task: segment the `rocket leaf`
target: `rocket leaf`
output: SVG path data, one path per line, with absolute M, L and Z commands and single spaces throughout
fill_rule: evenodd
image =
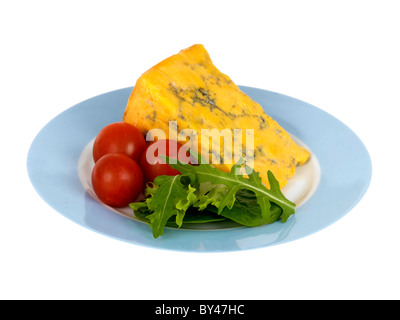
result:
M 245 167 L 245 169 L 248 174 L 248 178 L 238 174 L 242 165 L 238 164 L 233 165 L 230 173 L 224 172 L 208 164 L 201 164 L 194 166 L 182 163 L 178 161 L 177 164 L 170 164 L 171 167 L 180 171 L 183 175 L 187 175 L 195 173 L 196 177 L 196 181 L 192 181 L 193 186 L 194 185 L 210 182 L 215 185 L 222 185 L 226 186 L 223 199 L 220 199 L 218 203 L 214 204 L 218 209 L 218 214 L 221 214 L 225 208 L 232 209 L 236 199 L 236 195 L 239 190 L 248 190 L 255 194 L 257 203 L 260 207 L 262 217 L 267 221 L 271 221 L 271 203 L 274 203 L 282 209 L 282 213 L 280 217 L 282 222 L 286 222 L 290 215 L 294 214 L 295 210 L 295 204 L 288 200 L 281 192 L 278 182 L 270 170 L 267 174 L 270 186 L 269 190 L 264 186 L 258 172 Z
M 184 164 L 179 162 L 175 164 L 169 163 L 171 167 L 180 171 L 182 175 L 172 176 L 158 176 L 153 184 L 148 186 L 145 191 L 146 198 L 140 202 L 130 204 L 136 216 L 150 225 L 153 231 L 154 238 L 161 236 L 165 226 L 173 225 L 181 227 L 183 223 L 203 223 L 228 219 L 245 226 L 254 227 L 274 222 L 280 218 L 284 223 L 294 212 L 295 204 L 286 199 L 279 188 L 279 184 L 270 170 L 267 175 L 270 187 L 269 189 L 264 186 L 258 173 L 244 166 L 247 177 L 237 174 L 243 167 L 242 163 L 235 164 L 229 173 L 222 171 L 208 164 L 190 165 Z
M 172 216 L 176 216 L 176 224 L 180 227 L 183 222 L 183 218 L 187 209 L 198 199 L 194 194 L 195 189 L 189 185 L 186 187 L 182 184 L 180 175 L 174 176 L 160 176 L 155 179 L 155 186 L 151 188 L 146 189 L 148 196 L 144 202 L 138 202 L 130 204 L 131 208 L 134 209 L 136 216 L 140 219 L 144 219 L 152 228 L 154 238 L 156 238 L 163 234 L 164 228 L 168 221 Z
M 236 200 L 232 209 L 226 208 L 222 211 L 220 215 L 225 217 L 242 225 L 251 227 L 255 227 L 274 222 L 281 216 L 282 210 L 280 207 L 273 203 L 271 203 L 270 212 L 268 216 L 266 217 L 261 214 L 261 210 L 254 193 L 246 190 L 239 190 L 236 196 Z M 213 212 L 218 212 L 218 208 L 210 206 L 206 209 Z

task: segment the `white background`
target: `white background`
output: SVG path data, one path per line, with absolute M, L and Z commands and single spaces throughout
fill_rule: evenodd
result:
M 5 299 L 399 299 L 400 273 L 399 145 L 400 71 L 400 11 L 397 1 L 175 1 L 0 1 L 0 104 L 1 108 L 0 245 L 0 298 Z M 289 95 L 312 104 L 332 114 L 351 128 L 362 140 L 370 152 L 373 165 L 373 177 L 367 194 L 355 208 L 338 222 L 308 237 L 282 245 L 240 252 L 203 254 L 165 251 L 132 245 L 90 231 L 72 222 L 48 206 L 35 191 L 28 178 L 26 167 L 27 152 L 36 134 L 53 118 L 76 103 L 99 94 L 133 85 L 142 72 L 161 60 L 195 43 L 203 43 L 218 68 L 229 75 L 237 84 L 257 87 Z

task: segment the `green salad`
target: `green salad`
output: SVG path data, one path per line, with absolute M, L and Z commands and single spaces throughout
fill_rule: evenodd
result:
M 254 227 L 272 223 L 280 219 L 282 222 L 286 222 L 289 217 L 295 213 L 295 204 L 288 200 L 281 191 L 278 182 L 271 171 L 268 172 L 269 189 L 264 186 L 258 172 L 252 170 L 241 161 L 233 166 L 230 173 L 221 171 L 209 164 L 203 163 L 196 165 L 185 164 L 178 161 L 176 164 L 168 163 L 171 167 L 178 170 L 181 174 L 174 176 L 163 175 L 156 178 L 154 183 L 148 184 L 145 190 L 145 197 L 142 201 L 129 204 L 137 218 L 147 223 L 152 228 L 153 238 L 163 235 L 165 226 L 173 226 L 180 227 L 185 223 L 203 223 L 227 220 L 231 220 L 243 226 Z M 236 171 L 244 168 L 247 176 L 237 175 Z

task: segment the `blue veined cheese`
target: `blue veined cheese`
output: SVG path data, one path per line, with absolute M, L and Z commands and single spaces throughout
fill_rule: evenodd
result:
M 137 81 L 128 101 L 123 120 L 135 126 L 145 134 L 152 129 L 161 129 L 169 138 L 170 124 L 174 122 L 176 133 L 188 128 L 200 134 L 202 130 L 211 130 L 215 129 L 220 132 L 228 128 L 233 134 L 235 129 L 241 129 L 243 133 L 241 145 L 244 154 L 248 146 L 244 137 L 246 130 L 253 130 L 254 134 L 253 148 L 254 156 L 254 170 L 258 171 L 264 183 L 268 186 L 267 171 L 271 170 L 282 188 L 294 174 L 297 166 L 305 163 L 310 158 L 310 152 L 297 144 L 283 128 L 273 119 L 264 112 L 261 106 L 240 90 L 238 86 L 225 74 L 219 71 L 213 63 L 203 45 L 196 44 L 162 61 L 141 75 Z M 213 164 L 222 171 L 229 171 L 234 163 L 225 161 L 224 142 L 222 142 L 220 152 L 213 149 L 211 143 L 207 146 L 209 157 L 215 159 L 219 157 L 221 164 Z M 199 138 L 199 150 L 204 151 L 205 147 Z M 233 142 L 226 150 L 234 147 Z

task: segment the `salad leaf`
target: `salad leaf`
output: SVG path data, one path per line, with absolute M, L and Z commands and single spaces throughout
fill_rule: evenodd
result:
M 198 199 L 193 193 L 197 190 L 189 185 L 187 187 L 181 183 L 181 175 L 171 176 L 167 176 L 163 175 L 156 178 L 154 182 L 155 186 L 146 188 L 146 190 L 148 197 L 142 202 L 138 202 L 130 204 L 131 208 L 135 211 L 135 215 L 140 219 L 145 220 L 151 227 L 153 231 L 153 237 L 156 238 L 163 234 L 164 227 L 172 216 L 176 216 L 175 220 L 177 225 L 180 227 L 183 222 L 183 218 L 187 209 Z
M 201 211 L 200 211 L 196 208 L 192 206 L 186 212 L 183 219 L 183 224 L 197 224 L 213 222 L 216 222 L 225 221 L 229 219 L 221 215 L 218 215 L 217 212 L 212 212 L 214 211 L 208 209 Z M 167 223 L 166 226 L 176 227 L 177 225 L 175 220 L 171 218 Z
M 232 209 L 224 208 L 220 215 L 225 217 L 242 225 L 251 227 L 255 227 L 274 222 L 279 219 L 282 213 L 282 209 L 277 205 L 271 202 L 270 213 L 266 219 L 261 213 L 261 210 L 254 193 L 250 191 L 246 190 L 239 190 L 236 196 L 236 200 L 234 205 Z M 217 208 L 210 206 L 207 209 L 210 211 L 218 212 Z
M 171 167 L 180 171 L 182 175 L 172 176 L 158 176 L 153 184 L 148 185 L 145 191 L 146 198 L 142 201 L 130 204 L 136 216 L 150 225 L 153 231 L 154 238 L 161 236 L 165 226 L 176 226 L 181 227 L 183 223 L 204 223 L 213 221 L 230 220 L 245 226 L 255 227 L 274 222 L 280 218 L 284 223 L 294 212 L 295 204 L 286 199 L 279 188 L 279 184 L 272 173 L 268 170 L 269 190 L 264 186 L 258 173 L 239 163 L 233 166 L 231 172 L 223 172 L 208 164 L 190 165 L 179 162 L 175 164 L 169 163 Z M 235 173 L 244 168 L 248 178 Z
M 270 170 L 267 174 L 271 189 L 267 189 L 263 184 L 258 172 L 251 170 L 246 166 L 245 169 L 248 174 L 248 179 L 241 175 L 236 174 L 242 166 L 240 163 L 233 165 L 230 173 L 223 172 L 209 164 L 201 164 L 194 166 L 177 161 L 177 164 L 170 164 L 171 167 L 180 171 L 184 175 L 196 175 L 196 180 L 191 183 L 195 185 L 201 185 L 201 183 L 209 183 L 226 186 L 223 197 L 221 195 L 218 201 L 213 200 L 214 204 L 218 209 L 218 214 L 221 214 L 225 207 L 232 209 L 236 199 L 236 195 L 239 190 L 248 190 L 255 194 L 257 203 L 260 207 L 262 217 L 267 221 L 273 222 L 274 215 L 271 216 L 271 203 L 274 203 L 282 209 L 281 219 L 284 223 L 295 211 L 295 204 L 288 200 L 281 192 L 278 182 Z
M 219 207 L 221 203 L 224 199 L 228 190 L 227 186 L 222 184 L 215 184 L 208 182 L 203 182 L 199 184 L 198 189 L 198 201 L 193 205 L 200 210 L 204 210 L 210 205 L 217 207 Z

